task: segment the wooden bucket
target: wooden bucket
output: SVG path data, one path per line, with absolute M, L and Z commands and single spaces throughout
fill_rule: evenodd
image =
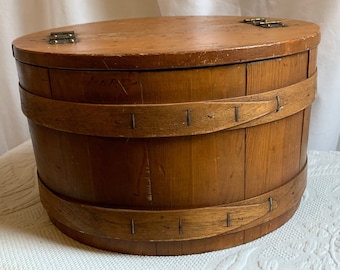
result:
M 285 223 L 296 211 L 306 184 L 307 145 L 310 109 L 315 96 L 317 47 L 320 37 L 318 25 L 296 20 L 245 20 L 240 17 L 162 17 L 111 21 L 70 26 L 32 34 L 16 39 L 13 43 L 13 53 L 17 63 L 23 112 L 28 119 L 38 170 L 41 201 L 55 225 L 62 231 L 78 241 L 100 248 L 126 253 L 156 255 L 190 254 L 227 248 L 253 240 L 270 232 Z

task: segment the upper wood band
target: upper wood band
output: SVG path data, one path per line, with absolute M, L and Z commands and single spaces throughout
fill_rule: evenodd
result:
M 107 137 L 116 137 L 139 138 L 184 136 L 206 134 L 222 130 L 242 128 L 278 120 L 298 112 L 311 105 L 315 97 L 316 87 L 316 72 L 313 76 L 296 84 L 263 93 L 240 97 L 209 101 L 162 104 L 99 104 L 81 103 L 50 99 L 35 95 L 20 87 L 22 110 L 29 119 L 39 125 L 61 131 L 78 134 Z

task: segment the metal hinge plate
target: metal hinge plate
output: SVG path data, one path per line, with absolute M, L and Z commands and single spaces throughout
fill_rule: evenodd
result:
M 51 32 L 49 38 L 49 43 L 52 44 L 61 44 L 70 43 L 74 43 L 78 40 L 76 40 L 76 36 L 74 31 L 67 31 L 63 32 Z
M 245 23 L 251 24 L 257 26 L 259 26 L 265 28 L 273 28 L 282 27 L 286 27 L 288 26 L 280 21 L 272 21 L 262 17 L 260 18 L 248 18 L 243 20 L 242 22 Z

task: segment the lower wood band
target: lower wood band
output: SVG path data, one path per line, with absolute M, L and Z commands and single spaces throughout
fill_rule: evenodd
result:
M 45 186 L 40 178 L 39 182 L 41 201 L 50 216 L 59 223 L 73 230 L 96 237 L 119 240 L 156 242 L 179 241 L 208 238 L 224 234 L 239 232 L 267 222 L 282 215 L 288 210 L 299 204 L 302 195 L 306 185 L 306 164 L 299 174 L 285 184 L 271 191 L 249 199 L 229 204 L 200 208 L 172 210 L 149 210 L 115 209 L 90 205 L 57 195 Z

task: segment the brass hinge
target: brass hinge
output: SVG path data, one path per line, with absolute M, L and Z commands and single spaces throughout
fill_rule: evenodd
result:
M 49 38 L 49 43 L 52 44 L 61 44 L 70 43 L 74 43 L 78 40 L 76 40 L 75 32 L 73 31 L 67 31 L 63 32 L 51 32 Z
M 245 23 L 251 24 L 257 26 L 259 26 L 265 28 L 275 28 L 280 27 L 284 27 L 288 26 L 280 21 L 271 21 L 265 18 L 260 17 L 258 18 L 248 18 L 243 20 L 242 22 Z

